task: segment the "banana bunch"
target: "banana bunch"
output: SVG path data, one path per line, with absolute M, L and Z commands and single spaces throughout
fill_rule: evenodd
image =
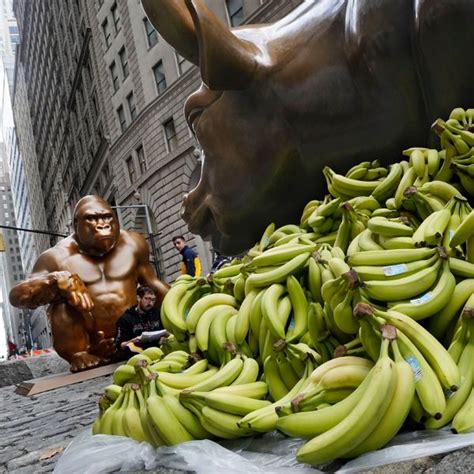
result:
M 458 322 L 461 314 L 468 312 L 470 307 L 474 306 L 474 299 L 472 296 L 474 292 L 474 278 L 467 278 L 459 281 L 456 285 L 449 304 L 431 318 L 428 325 L 430 333 L 440 340 L 450 342 L 456 327 L 458 326 Z
M 312 464 L 321 464 L 342 457 L 354 457 L 360 454 L 382 446 L 398 432 L 408 414 L 414 396 L 415 388 L 414 377 L 410 367 L 401 355 L 397 345 L 396 332 L 393 327 L 386 326 L 382 333 L 382 340 L 377 361 L 368 371 L 363 380 L 351 394 L 341 400 L 322 409 L 292 414 L 280 417 L 276 425 L 279 430 L 290 435 L 312 438 L 297 451 L 297 461 Z
M 316 366 L 321 360 L 321 355 L 306 344 L 307 343 L 300 342 L 296 344 L 292 343 L 287 343 L 282 340 L 278 340 L 273 347 L 274 350 L 265 358 L 263 365 L 263 373 L 262 378 L 267 383 L 269 390 L 269 398 L 274 401 L 280 400 L 288 394 L 298 383 L 304 375 L 307 367 Z
M 310 439 L 296 454 L 299 461 L 316 464 L 342 457 L 353 457 L 384 445 L 397 433 L 407 417 L 431 430 L 452 423 L 452 432 L 466 432 L 474 429 L 473 357 L 474 353 L 474 212 L 469 201 L 474 195 L 474 110 L 457 108 L 446 121 L 438 119 L 432 127 L 440 138 L 440 150 L 415 146 L 403 151 L 404 160 L 383 168 L 378 160 L 358 164 L 342 175 L 327 167 L 323 170 L 330 194 L 306 203 L 298 224 L 268 225 L 258 242 L 241 258 L 236 258 L 205 279 L 184 275 L 177 279 L 161 304 L 162 323 L 172 335 L 162 347 L 148 349 L 117 368 L 99 403 L 99 414 L 93 426 L 94 433 L 120 434 L 158 446 L 205 438 L 233 439 L 278 429 L 288 435 Z
M 94 424 L 93 430 L 94 434 L 105 434 L 123 436 L 129 437 L 139 442 L 146 441 L 155 446 L 163 445 L 163 441 L 154 433 L 150 433 L 151 426 L 147 416 L 144 416 L 146 413 L 145 401 L 141 390 L 141 386 L 137 384 L 126 384 L 123 388 L 120 394 L 113 404 L 99 415 Z
M 323 174 L 327 182 L 328 190 L 332 196 L 338 197 L 345 201 L 355 197 L 371 195 L 377 187 L 381 184 L 388 173 L 386 168 L 372 168 L 371 170 L 367 170 L 367 173 L 364 177 L 365 179 L 359 179 L 341 175 L 332 170 L 330 167 L 326 166 L 323 170 Z M 371 171 L 375 171 L 371 175 L 379 175 L 372 180 L 366 179 L 368 175 Z M 355 172 L 350 173 L 354 177 Z
M 437 429 L 453 421 L 453 430 L 456 432 L 464 432 L 474 429 L 474 414 L 471 409 L 473 401 L 469 401 L 473 387 L 474 367 L 474 307 L 470 306 L 465 308 L 459 320 L 458 328 L 448 349 L 448 352 L 457 364 L 460 374 L 460 385 L 457 391 L 453 393 L 446 393 L 446 407 L 441 417 L 437 419 L 430 417 L 426 420 L 425 425 L 426 429 Z
M 417 249 L 400 249 L 364 251 L 354 253 L 348 257 L 348 262 L 353 268 L 363 283 L 360 292 L 362 299 L 376 303 L 383 303 L 392 309 L 404 313 L 417 320 L 429 318 L 440 311 L 448 304 L 454 292 L 456 284 L 455 278 L 451 271 L 448 258 L 444 248 L 424 248 Z
M 274 430 L 278 421 L 278 417 L 276 409 L 278 407 L 284 405 L 290 401 L 310 383 L 310 375 L 314 368 L 313 362 L 308 358 L 305 363 L 304 373 L 294 387 L 290 390 L 281 398 L 266 406 L 253 411 L 241 418 L 237 423 L 238 427 L 245 430 L 252 430 L 258 432 L 268 432 Z
M 353 392 L 364 380 L 373 366 L 373 362 L 365 358 L 356 356 L 343 356 L 331 360 L 322 364 L 314 370 L 310 376 L 310 382 L 285 405 L 276 408 L 279 417 L 302 411 L 312 411 L 321 409 L 321 405 L 333 404 L 343 400 Z
M 210 292 L 210 287 L 207 283 L 206 279 L 192 277 L 188 275 L 182 275 L 177 279 L 175 283 L 168 291 L 162 303 L 160 313 L 161 321 L 165 329 L 173 335 L 177 341 L 184 341 L 188 339 L 187 334 L 188 327 L 186 323 L 188 314 L 192 306 L 204 295 Z
M 326 323 L 324 310 L 320 303 L 310 302 L 308 310 L 308 345 L 316 351 L 320 355 L 321 363 L 327 362 L 332 358 L 336 348 L 340 346 L 340 342 L 330 332 Z
M 342 213 L 340 208 L 341 202 L 341 198 L 333 198 L 329 195 L 326 195 L 323 201 L 310 201 L 304 209 L 300 221 L 300 227 L 309 230 L 311 230 L 319 236 L 324 236 L 335 232 L 339 227 L 341 220 Z
M 457 108 L 452 111 L 448 120 L 437 119 L 432 126 L 435 133 L 439 135 L 442 148 L 446 150 L 446 154 L 449 158 L 450 166 L 464 189 L 470 196 L 473 196 L 474 188 L 474 171 L 472 166 L 474 153 L 474 134 L 472 131 L 472 117 L 473 113 L 472 109 L 465 110 L 461 108 Z M 452 174 L 447 176 L 450 179 L 445 179 L 446 182 L 452 178 Z
M 441 419 L 446 409 L 447 403 L 445 392 L 453 393 L 457 391 L 461 383 L 461 376 L 459 368 L 451 355 L 437 339 L 428 331 L 413 319 L 406 315 L 392 310 L 384 311 L 376 308 L 366 303 L 359 303 L 354 309 L 354 313 L 357 318 L 365 319 L 377 329 L 387 324 L 394 326 L 397 330 L 397 337 L 399 349 L 405 360 L 409 362 L 413 370 L 416 382 L 416 393 L 426 417 L 431 417 L 437 420 Z
M 156 372 L 171 372 L 176 373 L 181 372 L 190 366 L 198 360 L 196 355 L 190 355 L 187 351 L 181 350 L 177 350 L 165 355 L 158 361 L 146 361 L 146 359 L 137 359 L 140 360 L 145 360 L 149 365 L 150 370 Z
M 254 411 L 271 405 L 270 401 L 261 399 L 268 393 L 268 388 L 265 382 L 252 382 L 254 383 L 236 384 L 214 389 L 210 391 L 188 390 L 182 391 L 179 396 L 179 401 L 198 417 L 202 426 L 214 436 L 224 439 L 233 439 L 254 434 L 252 430 L 239 427 L 238 423 L 242 417 Z

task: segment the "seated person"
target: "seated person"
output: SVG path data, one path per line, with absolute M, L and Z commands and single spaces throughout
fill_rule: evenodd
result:
M 143 285 L 138 287 L 137 292 L 137 305 L 128 309 L 117 321 L 117 328 L 116 345 L 118 351 L 123 351 L 125 355 L 129 355 L 134 352 L 133 345 L 138 346 L 142 349 L 152 346 L 161 345 L 169 334 L 166 332 L 158 342 L 154 341 L 146 344 L 141 341 L 141 336 L 144 331 L 153 331 L 164 330 L 160 318 L 160 310 L 155 306 L 157 297 L 154 290 L 150 286 Z

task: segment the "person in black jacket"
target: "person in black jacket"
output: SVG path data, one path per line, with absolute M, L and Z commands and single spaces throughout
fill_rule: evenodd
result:
M 142 348 L 159 345 L 155 342 L 145 345 L 141 340 L 141 336 L 144 331 L 157 331 L 163 329 L 160 317 L 160 310 L 155 306 L 156 300 L 156 295 L 154 290 L 150 286 L 143 285 L 137 288 L 137 305 L 126 310 L 117 322 L 117 328 L 116 345 L 118 350 L 130 353 L 130 344 L 134 344 Z M 163 342 L 160 339 L 159 343 Z M 165 339 L 166 333 L 163 337 Z

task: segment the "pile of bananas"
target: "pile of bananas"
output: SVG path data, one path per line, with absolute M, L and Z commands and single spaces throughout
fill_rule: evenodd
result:
M 327 167 L 323 171 L 330 193 L 321 200 L 310 201 L 304 208 L 299 224 L 269 225 L 258 243 L 242 258 L 236 259 L 206 278 L 180 276 L 168 292 L 161 307 L 162 324 L 174 336 L 160 349 L 151 347 L 115 370 L 114 385 L 106 386 L 93 432 L 123 435 L 158 446 L 205 438 L 230 439 L 278 429 L 287 435 L 309 439 L 297 452 L 298 461 L 315 464 L 356 456 L 385 445 L 406 422 L 434 430 L 451 423 L 453 433 L 474 431 L 474 212 L 471 207 L 474 191 L 474 109 L 455 109 L 445 122 L 439 118 L 432 127 L 440 139 L 441 150 L 416 147 L 403 151 L 404 160 L 384 168 L 379 161 L 360 163 L 343 175 Z

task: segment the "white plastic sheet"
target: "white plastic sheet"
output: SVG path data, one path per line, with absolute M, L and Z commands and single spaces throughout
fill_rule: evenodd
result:
M 78 436 L 67 448 L 54 468 L 54 474 L 102 474 L 116 471 L 155 470 L 161 467 L 186 471 L 194 471 L 198 474 L 314 474 L 320 472 L 308 466 L 298 464 L 295 458 L 295 453 L 302 441 L 286 438 L 278 433 L 271 433 L 258 438 L 249 438 L 223 442 L 219 444 L 210 440 L 191 441 L 174 446 L 155 449 L 146 443 L 139 443 L 131 439 L 117 436 L 99 435 L 92 436 L 91 432 L 87 430 Z
M 296 463 L 295 453 L 304 440 L 287 438 L 277 432 L 269 433 L 259 437 L 242 439 L 217 443 L 211 440 L 191 441 L 175 446 L 155 449 L 146 443 L 140 443 L 124 437 L 101 435 L 92 436 L 88 429 L 77 437 L 68 447 L 59 460 L 54 470 L 55 474 L 102 474 L 118 471 L 151 470 L 159 472 L 159 467 L 187 471 L 194 471 L 198 474 L 261 474 L 316 474 L 323 471 Z M 436 431 L 416 431 L 398 435 L 383 449 L 363 455 L 347 462 L 336 472 L 339 474 L 349 474 L 388 464 L 439 454 L 474 445 L 474 433 L 455 435 L 447 428 Z M 330 465 L 329 470 L 334 473 L 335 465 Z

